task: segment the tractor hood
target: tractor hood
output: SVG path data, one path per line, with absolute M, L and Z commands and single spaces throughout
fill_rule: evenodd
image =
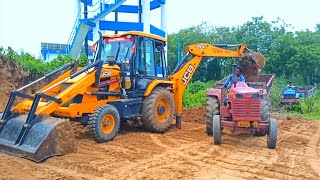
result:
M 238 94 L 244 94 L 251 93 L 249 94 L 259 93 L 259 90 L 249 87 L 241 87 L 237 88 L 237 86 L 234 90 L 235 93 Z
M 236 85 L 236 87 L 232 86 L 231 88 L 231 92 L 232 91 L 236 94 L 244 94 L 251 93 L 249 94 L 259 93 L 259 90 L 248 86 L 246 83 L 242 82 L 238 82 Z

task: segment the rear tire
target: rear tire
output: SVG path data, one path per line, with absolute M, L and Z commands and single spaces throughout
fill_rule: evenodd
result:
M 219 145 L 222 143 L 221 128 L 221 126 L 220 115 L 214 115 L 213 120 L 213 134 L 214 144 Z
M 169 128 L 174 116 L 175 108 L 173 96 L 169 90 L 162 88 L 155 88 L 150 95 L 146 97 L 143 101 L 142 108 L 141 106 L 142 121 L 144 128 L 149 131 L 157 133 L 163 133 Z
M 276 119 L 270 118 L 269 127 L 269 129 L 267 137 L 267 147 L 270 149 L 275 149 L 277 141 L 277 134 L 278 128 L 278 124 Z
M 93 113 L 89 115 L 88 126 L 91 137 L 96 141 L 100 143 L 107 142 L 111 140 L 116 136 L 119 131 L 120 127 L 120 116 L 118 111 L 114 106 L 107 104 L 108 105 L 101 106 L 96 109 Z
M 212 124 L 214 115 L 219 115 L 220 111 L 219 105 L 220 105 L 217 97 L 211 96 L 207 96 L 206 105 L 206 131 L 207 135 L 211 136 L 213 133 L 213 128 Z
M 265 95 L 261 97 L 260 102 L 260 121 L 263 122 L 268 122 L 270 118 L 270 113 L 269 100 L 267 96 Z M 264 130 L 259 130 L 254 133 L 255 136 L 264 136 L 266 135 L 266 131 Z

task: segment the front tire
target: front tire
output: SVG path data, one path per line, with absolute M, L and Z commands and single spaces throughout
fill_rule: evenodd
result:
M 101 106 L 96 109 L 93 113 L 89 115 L 89 119 L 88 124 L 90 134 L 93 139 L 98 142 L 101 143 L 110 141 L 116 136 L 119 131 L 120 127 L 120 116 L 118 111 L 114 106 L 107 104 L 108 105 Z
M 207 135 L 211 136 L 213 133 L 212 127 L 213 128 L 212 124 L 214 115 L 219 115 L 220 111 L 218 98 L 213 96 L 207 96 L 206 105 L 206 131 Z
M 219 145 L 222 143 L 221 126 L 220 115 L 214 115 L 213 120 L 213 134 L 214 144 Z
M 141 106 L 142 121 L 144 128 L 149 131 L 157 133 L 163 133 L 169 128 L 174 116 L 175 108 L 173 96 L 169 90 L 162 88 L 155 88 L 150 95 L 146 97 L 143 101 L 142 108 Z
M 277 134 L 278 128 L 278 124 L 276 119 L 270 118 L 269 127 L 269 129 L 267 137 L 267 147 L 270 149 L 275 149 L 277 141 Z

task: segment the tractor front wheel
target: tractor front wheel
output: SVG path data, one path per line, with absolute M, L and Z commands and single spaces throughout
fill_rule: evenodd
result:
M 120 128 L 120 116 L 118 111 L 114 106 L 107 104 L 108 105 L 101 106 L 96 109 L 93 113 L 89 115 L 88 125 L 90 134 L 92 138 L 96 141 L 101 143 L 110 141 L 111 140 L 116 136 Z
M 214 115 L 213 120 L 213 134 L 214 144 L 221 144 L 222 142 L 222 137 L 221 126 L 220 115 Z
M 218 98 L 213 96 L 207 96 L 206 103 L 206 131 L 207 135 L 211 136 L 213 133 L 213 129 L 212 122 L 214 115 L 218 115 L 220 111 L 220 104 Z
M 174 116 L 175 108 L 173 96 L 169 90 L 162 88 L 155 88 L 150 95 L 146 97 L 143 101 L 142 108 L 141 106 L 142 121 L 144 128 L 149 131 L 159 133 L 163 133 L 169 128 Z
M 278 124 L 276 119 L 270 118 L 269 127 L 267 138 L 267 147 L 270 149 L 275 149 L 277 141 L 277 134 L 278 128 Z

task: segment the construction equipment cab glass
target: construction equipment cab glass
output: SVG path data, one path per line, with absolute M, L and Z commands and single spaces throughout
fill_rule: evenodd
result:
M 140 32 L 132 32 L 128 33 L 109 35 L 103 35 L 102 45 L 100 43 L 101 49 L 101 56 L 96 58 L 103 60 L 106 64 L 113 65 L 115 64 L 119 66 L 122 72 L 123 88 L 128 92 L 126 92 L 130 97 L 132 94 L 140 96 L 144 93 L 146 89 L 148 84 L 155 79 L 166 79 L 168 74 L 166 64 L 165 53 L 164 46 L 165 48 L 166 39 L 153 35 Z
M 132 54 L 132 50 L 134 41 L 134 37 L 133 37 L 130 35 L 126 36 L 128 37 L 112 38 L 108 38 L 104 39 L 104 42 L 102 46 L 101 57 L 102 60 L 109 61 L 114 61 L 120 63 L 129 63 L 129 61 L 131 58 Z

